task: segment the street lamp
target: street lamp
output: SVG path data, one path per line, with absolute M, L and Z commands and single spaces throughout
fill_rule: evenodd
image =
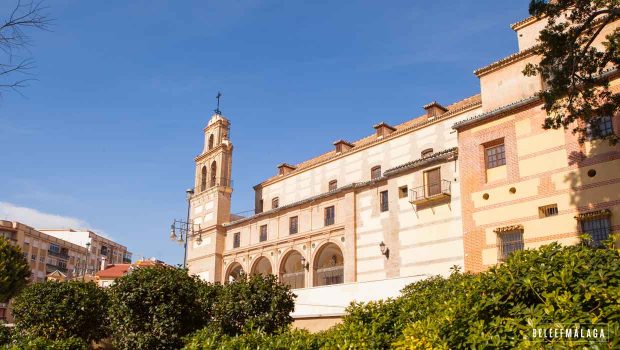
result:
M 186 190 L 187 200 L 188 204 L 187 213 L 187 217 L 185 221 L 175 219 L 170 227 L 170 240 L 175 241 L 179 243 L 184 245 L 184 251 L 183 268 L 186 268 L 187 256 L 187 252 L 188 242 L 191 238 L 191 237 L 196 235 L 195 226 L 198 226 L 198 238 L 197 236 L 196 241 L 199 245 L 202 241 L 200 230 L 200 225 L 192 223 L 190 219 L 191 199 L 195 191 L 191 188 Z

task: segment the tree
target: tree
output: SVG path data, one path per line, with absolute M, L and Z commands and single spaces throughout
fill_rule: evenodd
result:
M 71 281 L 67 282 L 51 282 L 37 283 L 30 285 L 19 295 L 14 299 L 13 310 L 15 321 L 15 328 L 19 335 L 26 338 L 42 337 L 46 339 L 55 340 L 67 339 L 72 337 L 79 338 L 88 342 L 101 339 L 107 335 L 107 323 L 108 298 L 105 291 L 92 282 Z
M 205 299 L 214 298 L 214 294 L 204 290 L 214 287 L 201 281 L 195 276 L 189 276 L 186 269 L 158 266 L 147 268 L 139 268 L 118 279 L 110 289 L 111 305 L 109 313 L 113 344 L 118 349 L 130 349 L 134 350 L 147 349 L 151 350 L 162 349 L 179 349 L 183 343 L 182 338 L 187 335 L 205 326 L 210 320 L 210 312 L 209 307 L 213 304 Z
M 278 283 L 274 275 L 263 276 L 259 275 L 254 275 L 248 278 L 240 278 L 224 286 L 218 296 L 214 311 L 214 321 L 222 333 L 229 335 L 236 335 L 251 329 L 259 329 L 267 333 L 272 333 L 281 328 L 288 326 L 292 321 L 290 314 L 294 309 L 294 296 L 289 287 Z
M 26 83 L 32 79 L 28 77 L 33 66 L 33 62 L 31 58 L 21 56 L 30 43 L 30 38 L 26 32 L 26 30 L 34 28 L 35 29 L 47 30 L 51 22 L 50 18 L 45 13 L 46 8 L 42 6 L 42 2 L 27 2 L 23 4 L 21 0 L 17 0 L 17 2 L 13 9 L 4 20 L 0 20 L 0 93 L 8 89 L 16 91 L 26 86 Z
M 20 248 L 12 245 L 7 239 L 0 237 L 0 302 L 6 302 L 18 293 L 22 289 L 27 285 L 27 279 L 31 274 L 30 267 Z
M 547 129 L 572 128 L 573 133 L 579 134 L 580 142 L 591 136 L 607 140 L 612 144 L 618 143 L 618 136 L 613 133 L 605 133 L 601 128 L 604 119 L 617 114 L 620 110 L 620 93 L 610 91 L 609 82 L 620 67 L 620 28 L 612 28 L 614 22 L 620 19 L 620 0 L 531 0 L 529 10 L 531 15 L 548 20 L 546 27 L 540 32 L 539 43 L 534 49 L 534 53 L 541 56 L 540 64 L 528 64 L 523 72 L 527 76 L 540 75 L 546 83 L 546 89 L 540 93 L 547 115 L 543 128 Z M 612 29 L 603 39 L 602 30 Z M 594 43 L 603 42 L 602 46 Z

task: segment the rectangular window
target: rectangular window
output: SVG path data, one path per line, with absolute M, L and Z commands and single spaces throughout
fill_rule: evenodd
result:
M 240 246 L 240 232 L 237 232 L 233 234 L 233 248 L 239 248 Z
M 333 180 L 329 182 L 328 190 L 331 191 L 333 191 L 337 189 L 337 180 Z
M 260 227 L 260 232 L 259 241 L 262 242 L 267 240 L 267 225 L 263 225 L 261 226 Z
M 42 254 L 39 258 L 40 263 L 45 263 L 45 258 Z
M 558 211 L 557 204 L 552 204 L 550 205 L 542 206 L 538 208 L 539 210 L 539 217 L 542 218 L 558 215 Z
M 56 244 L 51 243 L 49 247 L 49 251 L 55 253 L 60 253 L 60 246 Z
M 380 192 L 380 210 L 381 212 L 385 212 L 389 210 L 388 197 L 388 191 L 384 191 Z
M 582 234 L 588 234 L 592 240 L 592 246 L 597 247 L 602 246 L 602 241 L 606 240 L 609 236 L 611 231 L 611 224 L 609 215 L 604 216 L 600 216 L 589 218 L 583 218 L 580 223 Z
M 101 251 L 101 255 L 106 255 L 107 257 L 108 253 L 108 247 L 104 246 L 101 246 L 100 253 Z
M 512 230 L 514 231 L 509 231 L 498 233 L 499 249 L 500 247 L 498 261 L 505 261 L 513 251 L 524 250 L 523 231 L 521 230 Z
M 31 256 L 31 261 L 36 261 L 36 256 L 37 255 L 33 254 Z
M 592 127 L 590 124 L 587 128 L 587 135 L 589 140 L 605 137 L 613 134 L 613 129 L 612 118 L 609 116 L 602 116 L 594 121 L 596 127 Z
M 371 180 L 377 179 L 381 177 L 381 166 L 376 166 L 371 169 Z
M 333 225 L 335 221 L 335 207 L 333 206 L 329 206 L 331 207 L 326 207 L 324 210 L 324 222 L 325 226 Z
M 491 146 L 485 148 L 486 166 L 487 169 L 498 167 L 506 164 L 505 155 L 505 148 L 503 142 L 502 144 Z
M 441 194 L 441 179 L 440 168 L 438 168 L 423 172 L 424 176 L 426 196 L 430 197 Z
M 290 217 L 289 222 L 289 234 L 294 234 L 298 233 L 298 217 L 296 216 L 292 217 Z
M 407 198 L 408 194 L 408 186 L 404 185 L 406 186 L 403 186 L 399 187 L 399 198 Z

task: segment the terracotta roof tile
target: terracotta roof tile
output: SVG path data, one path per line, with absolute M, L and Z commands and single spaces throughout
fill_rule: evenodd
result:
M 110 264 L 106 269 L 98 271 L 96 274 L 97 277 L 102 278 L 118 278 L 123 276 L 128 272 L 130 267 L 131 267 L 131 264 Z
M 458 113 L 466 109 L 481 103 L 481 98 L 480 94 L 476 94 L 447 106 L 446 105 L 447 112 L 432 120 L 428 120 L 428 116 L 425 114 L 409 120 L 395 126 L 395 131 L 383 139 L 377 139 L 375 134 L 370 135 L 351 143 L 353 146 L 352 150 L 369 145 L 373 143 L 397 136 L 410 130 L 428 123 L 440 120 Z M 339 153 L 333 150 L 300 163 L 296 165 L 296 169 L 288 174 L 295 174 L 313 166 L 324 162 L 335 157 L 349 152 Z M 262 182 L 259 186 L 282 177 L 278 174 Z

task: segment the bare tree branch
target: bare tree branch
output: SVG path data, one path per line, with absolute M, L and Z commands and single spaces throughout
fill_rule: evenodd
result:
M 31 29 L 44 30 L 49 30 L 52 20 L 46 13 L 47 7 L 43 6 L 43 1 L 33 2 L 35 1 L 22 2 L 22 0 L 17 0 L 15 6 L 6 19 L 0 21 L 0 97 L 3 91 L 10 90 L 20 93 L 19 89 L 24 88 L 27 82 L 35 79 L 22 77 L 31 75 L 31 71 L 34 67 L 32 59 L 23 57 L 31 43 L 30 38 L 27 32 Z

